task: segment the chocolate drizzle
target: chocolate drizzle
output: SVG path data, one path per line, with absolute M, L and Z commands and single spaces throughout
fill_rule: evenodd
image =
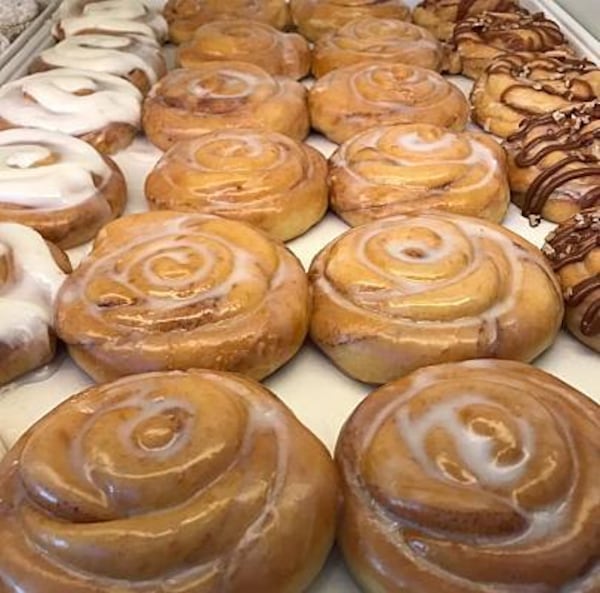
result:
M 504 12 L 516 11 L 518 8 L 518 3 L 514 0 L 487 0 L 485 9 L 473 10 L 478 0 L 424 0 L 421 4 L 421 6 L 435 10 L 436 8 L 449 9 L 456 7 L 456 14 L 455 21 L 459 22 L 467 18 L 481 13 L 485 11 Z
M 556 272 L 566 266 L 581 262 L 593 251 L 600 248 L 600 206 L 579 213 L 565 223 L 561 224 L 556 230 L 548 236 L 543 252 L 551 262 Z M 573 307 L 579 305 L 591 296 L 591 302 L 584 314 L 581 323 L 581 333 L 586 336 L 594 336 L 600 334 L 600 274 L 597 273 L 567 289 L 565 296 L 566 303 Z

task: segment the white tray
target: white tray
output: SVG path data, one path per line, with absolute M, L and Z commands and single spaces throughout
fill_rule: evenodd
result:
M 371 388 L 348 378 L 339 371 L 311 343 L 307 343 L 294 359 L 265 382 L 332 451 L 342 424 Z M 33 423 L 63 400 L 90 384 L 91 380 L 64 354 L 46 369 L 31 374 L 0 391 L 0 439 L 10 446 Z M 552 373 L 600 402 L 600 367 L 598 355 L 575 340 L 563 330 L 553 346 L 535 361 L 535 365 Z M 114 157 L 125 174 L 129 188 L 129 201 L 126 214 L 146 210 L 142 181 L 162 153 L 140 137 L 129 148 Z M 560 22 L 571 43 L 584 55 L 600 63 L 600 43 L 551 0 L 523 0 L 522 5 L 531 10 L 541 10 Z M 330 212 L 325 219 L 303 236 L 287 244 L 307 268 L 315 254 L 327 243 L 348 227 Z M 335 550 L 325 568 L 308 593 L 360 593 L 347 573 L 338 554 Z M 545 221 L 533 229 L 512 204 L 503 224 L 540 247 L 553 226 Z M 10 79 L 23 74 L 29 61 L 41 47 L 50 45 L 49 27 L 44 27 L 31 42 L 30 51 L 23 50 L 10 71 Z M 336 146 L 315 134 L 307 141 L 328 156 Z M 89 244 L 69 251 L 75 265 L 89 249 Z M 470 90 L 471 82 L 461 77 L 450 78 L 466 91 Z

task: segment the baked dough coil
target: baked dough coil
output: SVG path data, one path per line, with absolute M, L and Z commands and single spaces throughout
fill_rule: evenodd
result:
M 477 358 L 499 358 L 530 361 L 551 345 L 560 328 L 564 310 L 560 288 L 551 268 L 537 248 L 507 229 L 483 220 L 444 213 L 428 213 L 389 218 L 356 227 L 330 243 L 314 259 L 309 274 L 312 290 L 311 338 L 343 372 L 357 379 L 372 383 L 385 383 L 426 365 Z
M 0 536 L 3 542 L 0 589 L 3 593 L 25 590 L 29 593 L 94 593 L 100 590 L 116 593 L 175 591 L 185 593 L 231 592 L 302 593 L 321 568 L 333 541 L 338 500 L 335 467 L 326 449 L 270 392 L 251 380 L 232 374 L 204 371 L 146 374 L 91 388 L 66 401 L 25 434 L 0 464 Z
M 600 409 L 596 403 L 547 373 L 520 363 L 489 360 L 440 365 L 422 369 L 369 395 L 346 423 L 337 444 L 336 459 L 341 472 L 345 500 L 339 538 L 348 565 L 367 593 L 427 593 L 522 593 L 526 591 L 594 593 L 600 585 L 598 546 L 600 519 L 600 486 L 595 467 L 599 454 Z

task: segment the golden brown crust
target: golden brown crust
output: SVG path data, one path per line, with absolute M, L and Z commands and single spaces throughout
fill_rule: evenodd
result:
M 308 290 L 306 277 L 298 260 L 280 244 L 249 225 L 209 215 L 157 211 L 149 213 L 131 215 L 110 223 L 99 233 L 92 252 L 71 276 L 59 294 L 56 319 L 57 333 L 66 343 L 74 360 L 97 381 L 145 371 L 202 368 L 238 371 L 260 379 L 272 373 L 290 359 L 302 345 L 308 326 Z
M 492 591 L 519 593 L 529 590 L 595 592 L 600 585 L 597 554 L 598 528 L 600 521 L 600 485 L 595 472 L 595 461 L 599 456 L 600 409 L 594 401 L 547 373 L 520 363 L 488 360 L 440 365 L 422 369 L 369 395 L 345 424 L 336 447 L 336 461 L 341 472 L 345 503 L 338 538 L 350 569 L 366 591 L 380 593 L 486 593 Z
M 303 233 L 322 218 L 327 208 L 327 166 L 324 157 L 314 149 L 280 134 L 253 130 L 224 130 L 211 132 L 196 139 L 177 143 L 162 158 L 146 179 L 145 192 L 152 209 L 168 209 L 180 211 L 209 213 L 253 224 L 277 239 L 289 240 Z
M 356 227 L 330 243 L 315 257 L 309 272 L 312 294 L 311 338 L 340 369 L 356 379 L 372 383 L 384 383 L 426 365 L 476 358 L 498 358 L 531 361 L 552 344 L 560 328 L 564 311 L 560 288 L 552 270 L 537 248 L 503 227 L 483 220 L 446 213 L 431 212 L 418 215 L 392 217 Z
M 7 592 L 16 586 L 33 593 L 157 592 L 167 582 L 176 583 L 180 593 L 209 593 L 221 588 L 231 593 L 302 593 L 319 572 L 333 543 L 339 495 L 335 467 L 327 450 L 270 391 L 242 376 L 205 370 L 142 375 L 91 388 L 67 400 L 27 432 L 0 463 L 0 537 L 4 545 L 0 573 L 0 591 Z
M 150 141 L 165 151 L 177 141 L 193 138 L 216 129 L 245 128 L 255 128 L 282 133 L 296 140 L 303 140 L 310 130 L 305 88 L 299 83 L 289 78 L 274 78 L 256 65 L 240 62 L 207 62 L 201 67 L 191 70 L 180 69 L 172 71 L 155 86 L 145 100 L 143 110 L 143 127 Z
M 318 78 L 333 70 L 362 62 L 375 60 L 388 63 L 403 63 L 439 71 L 442 65 L 444 54 L 441 44 L 425 29 L 400 20 L 365 17 L 350 21 L 337 30 L 321 36 L 317 41 L 313 50 L 312 73 Z
M 459 131 L 465 129 L 469 116 L 469 104 L 461 91 L 436 72 L 403 64 L 391 64 L 368 62 L 345 67 L 331 72 L 318 80 L 309 92 L 309 106 L 313 128 L 321 132 L 334 142 L 340 143 L 369 128 L 381 125 L 427 123 Z
M 203 25 L 197 29 L 192 40 L 181 46 L 177 53 L 178 64 L 185 68 L 199 68 L 207 61 L 240 61 L 254 64 L 272 75 L 281 75 L 296 79 L 304 78 L 309 73 L 311 56 L 308 44 L 304 38 L 295 33 L 284 33 L 268 25 L 246 19 L 229 19 L 215 21 Z
M 500 222 L 504 218 L 510 199 L 505 154 L 499 144 L 487 135 L 471 132 L 455 132 L 425 124 L 373 128 L 355 136 L 338 148 L 330 159 L 329 179 L 332 207 L 339 216 L 352 226 L 396 215 L 435 209 Z

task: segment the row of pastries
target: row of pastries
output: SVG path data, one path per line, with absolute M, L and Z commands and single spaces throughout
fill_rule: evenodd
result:
M 302 593 L 317 578 L 336 538 L 348 567 L 362 590 L 369 593 L 599 593 L 600 485 L 592 469 L 600 457 L 600 410 L 595 402 L 556 378 L 527 364 L 551 347 L 563 323 L 590 349 L 600 350 L 599 69 L 573 52 L 557 24 L 508 0 L 425 0 L 412 12 L 399 0 L 167 0 L 66 0 L 53 28 L 57 43 L 31 60 L 30 74 L 0 89 L 0 385 L 50 361 L 60 339 L 74 362 L 98 384 L 60 404 L 20 438 L 0 463 L 0 593 Z M 382 385 L 358 405 L 339 433 L 334 458 L 283 402 L 259 383 L 293 358 L 308 337 L 342 372 L 359 381 Z M 149 212 L 124 215 L 128 186 L 112 155 L 127 148 L 140 131 L 164 153 L 143 181 Z M 285 243 L 317 225 L 329 207 L 352 228 L 322 247 L 307 271 Z M 542 217 L 559 224 L 541 250 L 501 225 L 512 197 L 533 225 Z M 305 141 L 311 128 L 339 145 L 328 159 Z M 92 240 L 92 250 L 74 270 L 64 250 Z M 461 73 L 475 80 L 470 99 L 442 73 Z M 167 39 L 177 44 L 177 67 L 168 72 L 162 46 Z M 311 71 L 317 80 L 299 83 Z

